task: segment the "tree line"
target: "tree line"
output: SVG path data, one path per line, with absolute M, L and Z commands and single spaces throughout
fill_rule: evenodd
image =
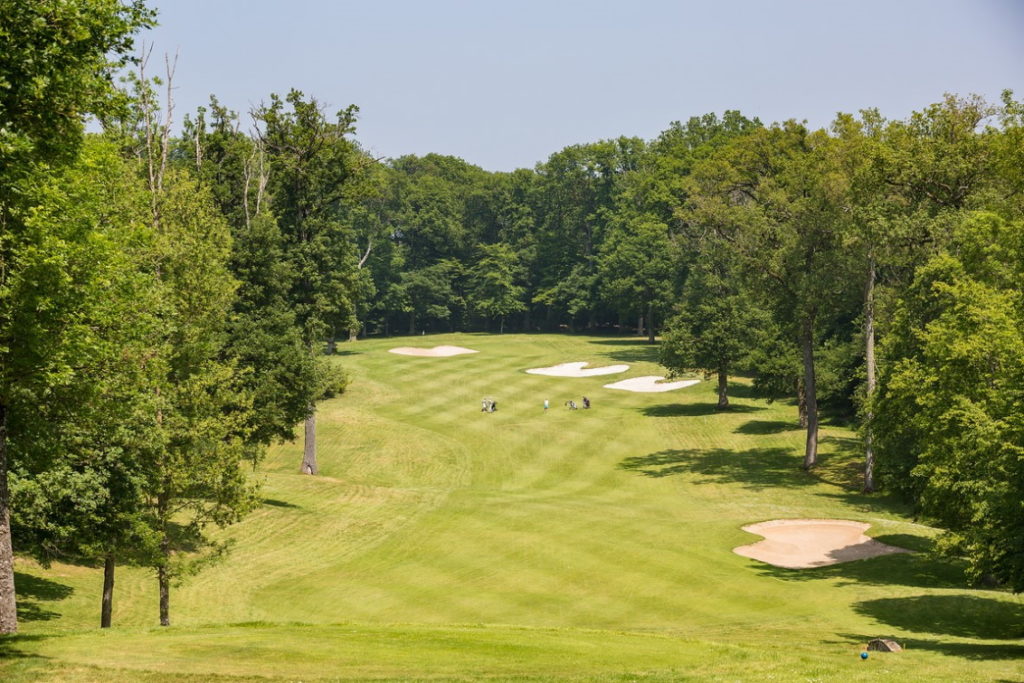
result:
M 294 90 L 239 116 L 213 98 L 174 131 L 173 60 L 155 80 L 131 39 L 155 17 L 140 1 L 0 2 L 5 24 L 0 80 L 0 633 L 16 630 L 12 549 L 46 562 L 61 559 L 105 566 L 101 625 L 111 624 L 115 566 L 124 562 L 153 568 L 158 582 L 160 623 L 169 624 L 171 583 L 226 551 L 208 532 L 238 520 L 259 501 L 250 474 L 269 443 L 288 439 L 304 423 L 303 474 L 316 475 L 316 402 L 344 390 L 346 379 L 325 357 L 340 340 L 366 335 L 458 330 L 602 330 L 662 337 L 661 361 L 672 372 L 700 370 L 717 379 L 719 409 L 728 410 L 729 376 L 748 373 L 765 398 L 793 399 L 806 434 L 803 467 L 817 464 L 819 414 L 831 410 L 857 421 L 864 441 L 864 489 L 883 486 L 908 498 L 922 516 L 948 529 L 943 548 L 969 560 L 971 576 L 1024 588 L 1022 429 L 1024 313 L 1020 284 L 1024 269 L 1024 107 L 1007 92 L 999 103 L 952 96 L 898 121 L 869 108 L 817 130 L 795 120 L 767 125 L 732 110 L 673 123 L 652 141 L 626 137 L 566 147 L 533 168 L 495 174 L 448 155 L 375 160 L 354 140 L 356 107 L 330 115 L 317 100 Z M 103 134 L 84 134 L 87 113 L 101 121 Z

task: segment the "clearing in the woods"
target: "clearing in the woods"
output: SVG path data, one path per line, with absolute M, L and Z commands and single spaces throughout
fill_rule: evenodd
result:
M 17 567 L 21 634 L 0 641 L 0 678 L 7 680 L 163 680 L 364 678 L 549 679 L 922 680 L 1022 679 L 1024 605 L 1006 592 L 966 588 L 961 568 L 928 554 L 936 532 L 913 522 L 904 508 L 884 496 L 858 493 L 859 442 L 849 429 L 826 424 L 822 431 L 821 466 L 810 475 L 800 470 L 803 440 L 792 404 L 752 399 L 744 379 L 731 384 L 730 411 L 716 412 L 716 383 L 706 382 L 658 394 L 607 390 L 607 377 L 549 377 L 524 372 L 584 360 L 592 367 L 629 364 L 623 379 L 660 374 L 654 347 L 632 339 L 555 335 L 463 335 L 408 339 L 422 346 L 459 346 L 479 352 L 451 357 L 404 357 L 393 353 L 395 338 L 345 344 L 338 359 L 353 377 L 348 393 L 321 405 L 318 422 L 320 477 L 300 476 L 301 442 L 274 448 L 261 468 L 263 506 L 224 534 L 235 542 L 227 558 L 184 581 L 171 592 L 171 628 L 157 628 L 157 583 L 148 571 L 122 568 L 117 575 L 113 630 L 98 630 L 102 570 L 58 563 L 47 570 L 20 558 Z M 766 519 L 848 519 L 871 524 L 867 534 L 882 542 L 914 551 L 802 570 L 780 568 L 738 555 L 732 549 L 762 540 L 740 528 Z M 890 636 L 908 647 L 903 653 L 857 656 L 869 638 Z M 568 411 L 563 404 L 587 395 L 593 403 L 590 410 Z M 496 400 L 499 411 L 481 414 L 481 396 Z

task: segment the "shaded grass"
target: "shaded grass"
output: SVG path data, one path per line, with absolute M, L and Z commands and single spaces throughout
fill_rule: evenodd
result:
M 921 632 L 965 638 L 992 640 L 1018 639 L 1024 637 L 1024 604 L 971 595 L 954 595 L 919 595 L 895 598 L 882 598 L 860 602 L 853 606 L 855 610 L 880 622 L 905 632 Z
M 741 404 L 733 405 L 726 409 L 719 409 L 716 403 L 688 403 L 686 404 L 674 404 L 645 406 L 640 409 L 645 416 L 654 417 L 686 417 L 709 416 L 719 414 L 752 412 L 764 409 L 761 407 Z
M 799 430 L 800 426 L 793 422 L 776 420 L 772 421 L 764 420 L 751 420 L 738 427 L 735 431 L 742 434 L 757 435 L 778 434 L 784 432 Z
M 50 603 L 63 600 L 71 596 L 75 592 L 73 587 L 50 579 L 21 572 L 15 572 L 15 582 L 18 599 L 17 606 L 17 616 L 20 621 L 28 622 L 39 621 L 49 621 L 60 617 L 60 613 L 55 610 L 57 606 L 50 607 Z

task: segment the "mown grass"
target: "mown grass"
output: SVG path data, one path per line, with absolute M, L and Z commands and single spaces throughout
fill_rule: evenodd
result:
M 172 628 L 156 630 L 156 582 L 144 569 L 119 570 L 113 630 L 97 630 L 100 576 L 96 568 L 57 565 L 46 571 L 23 559 L 17 564 L 23 635 L 0 641 L 0 677 L 15 680 L 204 680 L 212 678 L 361 679 L 839 680 L 896 679 L 1014 680 L 1024 677 L 1024 607 L 1014 595 L 966 588 L 960 567 L 927 554 L 934 531 L 911 521 L 898 502 L 857 492 L 855 481 L 857 451 L 852 432 L 825 426 L 821 468 L 810 476 L 799 469 L 802 440 L 792 405 L 755 400 L 741 381 L 733 386 L 733 410 L 717 413 L 711 383 L 659 395 L 603 390 L 607 377 L 572 379 L 526 375 L 523 370 L 562 362 L 631 363 L 627 376 L 658 373 L 653 348 L 634 340 L 558 335 L 441 335 L 415 339 L 362 341 L 344 346 L 340 361 L 354 378 L 349 393 L 322 406 L 318 417 L 321 477 L 298 476 L 301 443 L 274 448 L 262 468 L 264 506 L 224 534 L 235 541 L 231 555 L 172 591 Z M 805 571 L 779 569 L 734 555 L 731 548 L 756 540 L 739 526 L 766 519 L 809 516 L 868 520 L 874 536 L 921 551 Z M 479 354 L 438 359 L 394 356 L 385 350 L 410 343 L 467 345 Z M 874 636 L 891 636 L 910 645 L 905 653 L 857 658 L 862 643 Z M 594 403 L 590 411 L 567 411 L 561 404 L 586 394 Z M 480 413 L 481 396 L 497 398 L 498 413 Z

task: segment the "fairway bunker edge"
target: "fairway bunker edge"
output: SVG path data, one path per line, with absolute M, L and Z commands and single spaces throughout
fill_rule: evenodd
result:
M 751 524 L 741 527 L 744 531 L 763 536 L 764 540 L 732 549 L 736 554 L 787 569 L 808 569 L 884 555 L 912 552 L 906 549 L 884 544 L 863 534 L 871 525 L 867 523 L 848 520 L 828 519 L 780 519 Z

